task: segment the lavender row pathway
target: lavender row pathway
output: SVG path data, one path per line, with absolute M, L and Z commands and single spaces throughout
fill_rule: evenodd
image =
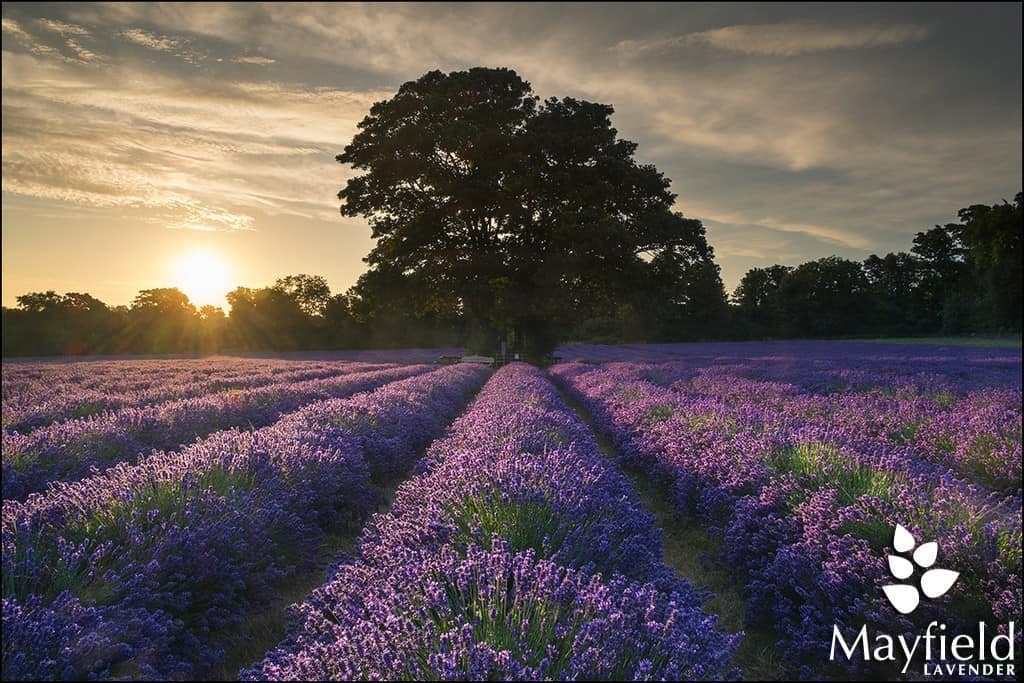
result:
M 745 636 L 740 640 L 733 664 L 742 670 L 746 680 L 783 680 L 784 676 L 775 649 L 774 638 L 770 630 L 745 625 L 746 607 L 741 585 L 714 560 L 721 551 L 721 544 L 708 532 L 681 513 L 673 503 L 669 484 L 653 477 L 642 469 L 625 462 L 609 439 L 594 427 L 593 417 L 582 405 L 553 382 L 566 404 L 578 415 L 605 456 L 629 480 L 642 504 L 654 517 L 660 530 L 663 553 L 662 561 L 674 571 L 677 577 L 684 579 L 696 587 L 705 588 L 714 595 L 702 606 L 707 612 L 717 615 L 722 629 L 728 633 L 744 632 Z

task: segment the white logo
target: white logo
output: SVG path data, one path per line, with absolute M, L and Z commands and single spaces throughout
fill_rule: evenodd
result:
M 912 551 L 913 562 L 898 555 L 888 555 L 889 570 L 895 578 L 903 580 L 911 577 L 915 571 L 915 564 L 923 569 L 931 567 L 936 561 L 938 549 L 937 543 L 933 541 L 922 544 L 915 549 L 916 541 L 911 533 L 901 525 L 897 524 L 894 535 L 893 546 L 898 553 L 908 553 Z M 959 576 L 959 572 L 936 568 L 925 571 L 920 580 L 920 590 L 930 599 L 938 598 L 946 593 L 953 585 Z M 902 614 L 908 614 L 914 611 L 919 604 L 920 598 L 918 588 L 911 584 L 891 584 L 883 586 L 883 590 L 894 608 Z
M 913 662 L 922 662 L 923 677 L 940 676 L 944 679 L 956 676 L 1015 677 L 1015 643 L 1019 638 L 1014 620 L 995 627 L 983 621 L 979 621 L 976 635 L 966 632 L 947 633 L 947 624 L 931 620 L 923 632 L 915 634 L 900 633 L 896 636 L 880 631 L 872 633 L 867 624 L 861 625 L 851 641 L 847 640 L 840 625 L 834 623 L 829 658 L 831 662 L 862 660 L 896 665 L 905 675 Z M 931 568 L 937 559 L 938 544 L 933 541 L 920 544 L 904 526 L 896 525 L 893 543 L 895 553 L 887 556 L 889 572 L 903 582 L 883 586 L 884 594 L 900 614 L 910 614 L 919 606 L 922 591 L 927 598 L 934 599 L 946 594 L 961 575 L 951 570 Z M 918 566 L 923 570 L 919 582 L 914 580 Z M 853 626 L 849 623 L 845 628 L 847 634 L 851 633 Z

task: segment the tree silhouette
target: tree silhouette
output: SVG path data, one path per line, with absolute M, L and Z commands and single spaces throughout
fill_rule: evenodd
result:
M 782 311 L 779 291 L 786 276 L 793 268 L 777 264 L 766 268 L 753 268 L 744 275 L 734 293 L 733 298 L 742 314 L 750 321 L 761 327 L 764 332 L 777 333 L 782 325 Z
M 132 340 L 132 345 L 148 353 L 165 353 L 194 350 L 198 318 L 196 309 L 185 294 L 176 288 L 155 288 L 140 291 L 133 300 L 129 312 L 129 328 L 128 333 Z
M 921 266 L 919 258 L 905 252 L 888 253 L 883 257 L 872 254 L 863 263 L 864 272 L 868 280 L 873 298 L 871 305 L 874 310 L 872 317 L 875 329 L 898 334 L 912 333 L 922 325 L 921 313 Z
M 176 288 L 154 288 L 140 291 L 133 300 L 130 310 L 163 315 L 196 315 L 196 310 L 189 300 L 187 295 Z
M 569 98 L 538 100 L 527 83 L 510 69 L 475 68 L 447 74 L 435 70 L 402 85 L 392 99 L 374 104 L 359 126 L 360 130 L 337 160 L 360 171 L 339 193 L 342 215 L 367 217 L 377 244 L 365 259 L 371 268 L 361 281 L 364 290 L 394 291 L 392 284 L 407 281 L 415 285 L 398 292 L 418 314 L 459 312 L 485 329 L 484 350 L 493 350 L 500 334 L 511 334 L 516 347 L 531 355 L 540 355 L 554 347 L 561 326 L 616 308 L 622 300 L 655 279 L 659 267 L 693 272 L 718 281 L 719 300 L 725 300 L 702 225 L 671 210 L 676 197 L 669 189 L 669 181 L 651 165 L 640 165 L 632 158 L 637 144 L 619 138 L 610 121 L 613 107 Z M 382 279 L 388 287 L 370 285 Z
M 719 273 L 701 223 L 666 210 L 667 182 L 652 170 L 645 175 L 627 156 L 618 160 L 623 176 L 648 179 L 658 188 L 643 214 L 603 215 L 611 207 L 587 212 L 586 202 L 604 202 L 599 187 L 586 184 L 588 161 L 569 155 L 587 147 L 571 140 L 533 171 L 508 160 L 479 163 L 509 169 L 497 189 L 480 186 L 496 198 L 518 186 L 522 192 L 504 201 L 500 222 L 479 245 L 459 242 L 470 232 L 450 232 L 418 223 L 424 253 L 442 257 L 451 249 L 465 260 L 416 261 L 410 234 L 399 220 L 382 244 L 402 257 L 388 260 L 374 250 L 375 263 L 346 294 L 331 295 L 324 277 L 303 274 L 286 276 L 265 288 L 238 287 L 227 295 L 231 316 L 211 305 L 197 309 L 175 288 L 143 289 L 129 306 L 109 306 L 87 293 L 30 292 L 17 297 L 17 308 L 2 308 L 3 355 L 201 352 L 333 348 L 433 347 L 464 345 L 469 332 L 464 322 L 475 300 L 493 341 L 496 329 L 513 332 L 521 350 L 538 354 L 563 333 L 550 324 L 554 315 L 576 341 L 604 342 L 801 336 L 896 335 L 943 332 L 1012 332 L 1021 330 L 1021 238 L 1024 227 L 1024 194 L 1017 193 L 1013 204 L 972 205 L 958 211 L 959 221 L 916 234 L 911 251 L 870 256 L 861 263 L 832 256 L 792 267 L 780 265 L 748 270 L 733 294 L 730 327 L 719 325 L 725 302 Z M 553 117 L 571 122 L 577 110 L 604 106 L 559 100 L 531 108 L 522 130 L 563 126 L 538 117 L 550 107 Z M 456 295 L 454 287 L 469 273 L 487 296 Z M 506 146 L 524 154 L 539 142 L 515 139 Z M 456 212 L 437 225 L 456 226 L 468 218 Z M 540 178 L 563 190 L 529 186 Z M 628 202 L 611 190 L 610 207 Z M 553 132 L 540 148 L 559 147 Z M 486 205 L 479 205 L 470 216 L 485 215 Z M 594 170 L 594 178 L 608 180 L 606 171 Z M 569 195 L 552 210 L 560 191 Z M 455 194 L 444 201 L 471 201 Z M 613 129 L 601 138 L 614 141 Z M 463 103 L 484 97 L 473 93 Z
M 243 348 L 293 350 L 305 347 L 304 342 L 309 333 L 309 317 L 302 309 L 293 295 L 275 287 L 257 288 L 239 287 L 225 295 L 230 307 L 230 315 L 237 345 Z
M 802 264 L 791 271 L 783 278 L 779 292 L 781 307 L 784 312 L 788 335 L 796 337 L 841 335 L 865 331 L 870 303 L 868 295 L 869 283 L 860 263 L 835 256 L 831 256 Z
M 323 317 L 331 298 L 330 289 L 324 277 L 302 274 L 286 276 L 277 280 L 273 288 L 295 301 L 303 312 L 311 316 Z
M 1022 302 L 1022 256 L 1021 245 L 1024 228 L 1024 193 L 1018 193 L 1013 204 L 1005 202 L 991 206 L 975 205 L 959 210 L 958 215 L 963 225 L 960 236 L 969 258 L 977 293 L 977 324 L 990 329 L 1003 330 L 1020 330 Z
M 62 297 L 53 290 L 49 290 L 45 292 L 32 292 L 16 297 L 16 300 L 22 310 L 33 313 L 41 313 L 59 310 L 62 306 Z
M 947 332 L 956 332 L 961 326 L 960 321 L 953 323 L 954 309 L 960 308 L 959 301 L 963 298 L 960 294 L 970 269 L 966 261 L 967 253 L 961 238 L 962 226 L 951 223 L 944 226 L 937 225 L 931 230 L 917 233 L 913 241 L 912 253 L 918 257 L 921 268 L 922 313 L 933 326 L 942 326 Z

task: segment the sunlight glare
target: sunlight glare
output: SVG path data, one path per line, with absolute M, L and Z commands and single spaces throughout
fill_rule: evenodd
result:
M 184 255 L 177 261 L 175 285 L 188 296 L 193 305 L 198 308 L 207 304 L 224 307 L 226 294 L 230 288 L 228 273 L 224 261 L 220 256 L 207 251 L 193 251 Z

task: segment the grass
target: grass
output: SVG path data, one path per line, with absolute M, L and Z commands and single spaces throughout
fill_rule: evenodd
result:
M 29 472 L 37 459 L 34 454 L 16 450 L 9 450 L 3 453 L 4 459 L 13 471 L 21 473 Z
M 648 421 L 652 423 L 665 420 L 671 417 L 675 411 L 674 406 L 670 405 L 658 405 L 648 410 L 647 417 Z
M 459 542 L 466 545 L 473 543 L 491 550 L 491 539 L 495 535 L 505 540 L 514 554 L 531 548 L 542 558 L 548 549 L 560 547 L 569 529 L 562 528 L 560 520 L 551 505 L 543 502 L 504 499 L 496 492 L 481 498 L 470 496 L 447 508 L 458 529 Z
M 850 340 L 869 343 L 906 344 L 924 344 L 948 346 L 963 346 L 982 347 L 1011 348 L 1022 349 L 1022 340 L 1021 336 L 963 337 L 950 336 L 946 337 L 904 337 Z
M 741 641 L 732 664 L 740 667 L 746 680 L 781 680 L 785 678 L 775 646 L 776 638 L 770 630 L 745 628 L 746 602 L 740 587 L 730 572 L 715 560 L 721 550 L 721 543 L 707 532 L 693 519 L 679 511 L 674 505 L 667 485 L 656 481 L 639 469 L 629 468 L 624 472 L 634 485 L 641 501 L 655 516 L 662 531 L 663 560 L 678 576 L 686 579 L 697 588 L 706 588 L 715 595 L 702 606 L 704 610 L 718 616 L 720 628 L 729 634 L 745 630 L 745 636 Z
M 112 604 L 120 595 L 110 583 L 107 571 L 117 565 L 122 557 L 117 553 L 105 555 L 97 560 L 89 556 L 97 548 L 109 543 L 115 548 L 131 548 L 136 552 L 145 539 L 132 541 L 129 521 L 146 519 L 149 513 L 173 526 L 190 510 L 189 503 L 192 498 L 212 491 L 223 497 L 254 486 L 253 474 L 215 466 L 193 478 L 176 481 L 153 481 L 132 491 L 129 497 L 109 500 L 105 505 L 91 508 L 86 514 L 73 516 L 61 529 L 59 536 L 80 549 L 69 560 L 52 534 L 35 532 L 25 534 L 19 530 L 15 550 L 18 556 L 16 566 L 20 566 L 29 553 L 50 570 L 32 581 L 17 575 L 13 577 L 4 576 L 3 597 L 16 596 L 23 599 L 30 593 L 40 593 L 47 604 L 66 589 L 85 602 L 100 605 Z
M 775 452 L 766 464 L 774 471 L 781 474 L 791 472 L 803 477 L 807 484 L 806 491 L 816 490 L 827 485 L 835 486 L 839 503 L 845 506 L 852 505 L 864 494 L 891 501 L 891 491 L 901 477 L 893 473 L 877 469 L 865 464 L 860 464 L 841 454 L 833 447 L 826 444 L 802 444 Z
M 880 553 L 886 553 L 892 539 L 892 527 L 888 521 L 879 517 L 875 517 L 857 521 L 848 521 L 842 524 L 839 529 L 839 534 L 847 534 L 866 541 L 873 550 Z
M 302 600 L 328 579 L 328 568 L 337 558 L 339 551 L 348 553 L 354 550 L 359 531 L 352 530 L 330 534 L 326 537 L 320 547 L 316 570 L 298 573 L 276 585 L 277 600 L 263 610 L 249 616 L 239 624 L 213 635 L 226 652 L 224 663 L 204 676 L 203 680 L 238 680 L 238 671 L 263 659 L 267 653 L 285 638 L 289 624 L 287 607 Z
M 448 600 L 448 610 L 429 610 L 429 616 L 436 626 L 436 633 L 445 633 L 465 623 L 472 624 L 474 640 L 486 643 L 498 651 L 505 650 L 518 653 L 524 641 L 532 655 L 528 663 L 534 667 L 550 654 L 542 647 L 548 643 L 557 643 L 558 651 L 550 666 L 557 673 L 569 657 L 579 622 L 564 623 L 565 608 L 554 602 L 537 599 L 519 600 L 515 598 L 518 589 L 509 578 L 504 589 L 499 585 L 483 591 L 479 590 L 476 579 L 462 590 L 448 577 L 438 576 L 443 583 Z M 429 672 L 426 678 L 441 677 L 428 660 L 432 652 L 419 650 L 414 655 L 421 670 Z M 559 627 L 568 626 L 569 632 L 558 638 Z M 440 640 L 435 636 L 433 652 L 441 650 Z M 417 680 L 407 673 L 406 680 Z

